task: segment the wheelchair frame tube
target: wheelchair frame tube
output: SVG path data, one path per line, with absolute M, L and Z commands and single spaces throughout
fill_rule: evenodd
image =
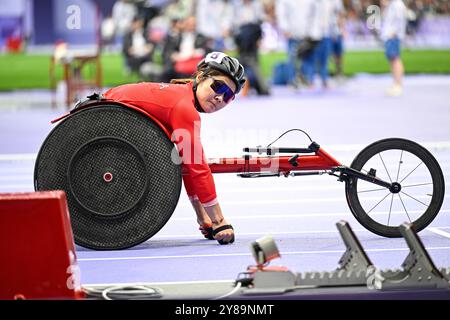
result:
M 230 158 L 208 159 L 208 164 L 212 173 L 244 173 L 251 172 L 255 173 L 260 172 L 286 172 L 312 170 L 329 170 L 342 165 L 338 161 L 322 149 L 320 148 L 315 155 L 298 155 L 294 161 L 292 161 L 292 156 L 283 156 L 253 157 L 246 155 L 240 158 Z

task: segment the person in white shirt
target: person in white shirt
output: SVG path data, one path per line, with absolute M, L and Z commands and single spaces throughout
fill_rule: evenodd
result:
M 177 17 L 180 19 L 185 19 L 190 16 L 194 15 L 194 8 L 195 4 L 194 0 L 171 0 L 167 6 L 166 5 L 163 11 L 163 14 L 168 17 Z
M 114 22 L 115 28 L 115 33 L 118 38 L 118 41 L 121 42 L 126 33 L 128 33 L 131 27 L 133 20 L 137 14 L 137 9 L 135 4 L 130 0 L 119 0 L 114 3 L 112 10 L 112 18 Z
M 305 37 L 301 42 L 308 42 L 310 49 L 303 55 L 302 59 L 301 72 L 303 76 L 303 80 L 309 88 L 314 88 L 314 76 L 316 68 L 317 57 L 323 53 L 327 56 L 328 49 L 327 42 L 322 40 L 326 34 L 323 26 L 327 24 L 328 16 L 326 12 L 326 2 L 330 0 L 313 0 L 306 9 Z M 324 68 L 327 70 L 327 64 Z
M 331 39 L 332 43 L 332 53 L 336 69 L 336 76 L 340 79 L 343 75 L 343 59 L 344 45 L 343 45 L 345 30 L 345 18 L 346 14 L 344 5 L 342 0 L 331 0 L 333 3 L 333 9 L 331 13 L 330 30 Z
M 214 51 L 222 51 L 230 48 L 225 48 L 227 39 L 229 38 L 233 19 L 233 7 L 231 1 L 227 0 L 197 0 L 196 9 L 197 31 L 199 33 L 214 40 Z
M 269 95 L 270 93 L 268 85 L 262 73 L 260 65 L 259 52 L 261 40 L 263 36 L 262 31 L 261 24 L 265 19 L 265 15 L 264 8 L 259 0 L 237 0 L 234 7 L 233 16 L 233 37 L 235 42 L 239 60 L 246 70 L 246 76 L 250 87 L 255 89 L 258 95 Z
M 311 17 L 311 10 L 314 0 L 277 0 L 275 3 L 275 10 L 277 23 L 280 30 L 287 40 L 287 45 L 289 72 L 288 71 L 289 76 L 288 83 L 295 84 L 297 75 L 298 67 L 300 60 L 297 50 L 301 42 L 306 40 L 307 35 L 308 23 Z M 304 79 L 305 77 L 305 65 L 307 72 L 309 72 L 308 62 L 302 61 L 300 73 Z
M 318 70 L 321 80 L 323 88 L 328 88 L 328 60 L 331 54 L 332 45 L 331 34 L 331 28 L 332 16 L 334 4 L 334 0 L 316 0 L 318 7 L 317 13 L 319 16 L 317 20 L 319 21 L 319 26 L 321 30 L 322 37 L 315 51 L 315 66 L 317 66 Z
M 391 96 L 400 96 L 403 92 L 403 84 L 402 84 L 404 72 L 404 67 L 400 56 L 401 42 L 404 38 L 406 33 L 407 17 L 407 9 L 402 0 L 382 0 L 381 2 L 383 10 L 382 19 L 381 39 L 384 40 L 385 54 L 390 64 L 393 78 L 393 86 L 387 90 L 387 94 Z
M 332 52 L 335 57 L 337 75 L 342 76 L 342 56 L 343 48 L 342 44 L 343 24 L 343 5 L 342 0 L 316 0 L 316 6 L 318 6 L 317 14 L 319 15 L 317 20 L 321 29 L 322 38 L 315 51 L 316 55 L 316 62 L 323 87 L 327 88 L 329 84 L 328 81 L 329 76 L 328 67 L 328 62 Z
M 144 26 L 144 19 L 140 17 L 135 17 L 131 25 L 131 29 L 124 35 L 123 44 L 123 53 L 128 73 L 137 73 L 141 80 L 150 81 L 158 81 L 162 72 L 162 68 L 157 64 L 153 63 L 153 56 L 155 48 L 155 43 L 153 43 L 148 39 L 148 35 Z

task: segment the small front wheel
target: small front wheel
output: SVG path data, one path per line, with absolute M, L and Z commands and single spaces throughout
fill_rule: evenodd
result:
M 359 153 L 351 164 L 351 168 L 376 177 L 391 183 L 395 183 L 398 188 L 390 190 L 360 179 L 356 177 L 349 177 L 346 181 L 346 196 L 349 207 L 356 219 L 366 228 L 376 234 L 387 237 L 402 237 L 398 226 L 405 222 L 413 223 L 417 232 L 428 226 L 437 215 L 443 202 L 445 190 L 444 178 L 439 164 L 430 152 L 420 145 L 412 141 L 398 138 L 391 138 L 378 141 L 368 146 Z

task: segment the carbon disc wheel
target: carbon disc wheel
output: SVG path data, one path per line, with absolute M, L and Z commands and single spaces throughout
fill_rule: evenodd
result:
M 51 190 L 62 190 L 66 193 L 75 243 L 84 247 L 99 250 L 123 249 L 134 246 L 151 238 L 167 223 L 176 207 L 181 192 L 181 169 L 179 158 L 174 159 L 177 153 L 173 151 L 174 145 L 160 127 L 149 118 L 139 112 L 123 106 L 113 105 L 101 105 L 78 111 L 58 124 L 50 133 L 41 147 L 36 160 L 34 178 L 36 191 Z
M 351 168 L 379 178 L 396 186 L 390 190 L 354 177 L 349 177 L 346 183 L 346 196 L 349 207 L 356 219 L 366 228 L 376 234 L 387 237 L 402 237 L 398 226 L 404 222 L 413 223 L 418 232 L 430 224 L 439 212 L 444 198 L 445 186 L 442 170 L 436 160 L 429 151 L 413 141 L 397 138 L 392 138 L 375 142 L 361 151 L 352 162 Z

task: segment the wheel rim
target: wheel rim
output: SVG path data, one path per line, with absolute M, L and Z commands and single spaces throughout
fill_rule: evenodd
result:
M 76 202 L 87 212 L 106 218 L 117 218 L 132 210 L 144 200 L 148 190 L 148 179 L 143 178 L 149 175 L 143 155 L 136 147 L 126 140 L 113 137 L 98 137 L 82 145 L 74 154 L 69 162 L 67 178 L 70 191 Z M 117 193 L 121 189 L 128 189 L 127 197 L 118 199 Z
M 377 177 L 391 183 L 398 183 L 401 187 L 400 192 L 393 192 L 387 189 L 359 179 L 355 179 L 354 186 L 359 203 L 370 219 L 374 222 L 387 227 L 397 227 L 404 222 L 415 223 L 423 217 L 429 209 L 433 201 L 433 195 L 435 191 L 435 183 L 430 169 L 423 158 L 407 150 L 399 149 L 389 149 L 374 153 L 364 162 L 361 168 L 354 168 L 368 174 L 371 169 L 375 169 Z
M 62 190 L 66 192 L 75 243 L 84 247 L 100 250 L 116 250 L 131 247 L 149 239 L 166 224 L 176 207 L 181 192 L 181 167 L 173 158 L 174 145 L 157 124 L 138 112 L 125 107 L 114 105 L 102 105 L 82 110 L 65 119 L 56 126 L 46 138 L 37 156 L 34 177 L 36 190 Z
M 445 184 L 443 174 L 439 164 L 430 152 L 415 142 L 399 138 L 390 138 L 377 141 L 363 149 L 355 158 L 350 167 L 358 171 L 374 174 L 376 169 L 376 176 L 388 182 L 397 180 L 402 183 L 394 188 L 385 189 L 374 187 L 371 183 L 368 189 L 363 188 L 366 183 L 353 176 L 346 180 L 346 198 L 350 209 L 356 219 L 367 229 L 376 234 L 387 237 L 402 237 L 398 226 L 404 222 L 413 222 L 416 231 L 422 230 L 432 222 L 438 213 L 443 203 L 445 192 Z M 386 192 L 376 198 L 372 195 L 369 199 L 366 195 L 377 191 Z M 401 184 L 406 187 L 402 190 L 406 195 L 401 193 Z M 413 207 L 406 202 L 414 201 Z M 379 203 L 384 202 L 385 210 Z M 429 176 L 431 176 L 432 184 L 430 184 Z M 397 207 L 393 206 L 396 199 Z M 369 167 L 375 168 L 372 172 Z M 399 193 L 399 196 L 391 195 Z M 416 210 L 417 206 L 422 207 Z M 414 191 L 409 190 L 414 187 Z M 382 215 L 386 217 L 380 219 Z

